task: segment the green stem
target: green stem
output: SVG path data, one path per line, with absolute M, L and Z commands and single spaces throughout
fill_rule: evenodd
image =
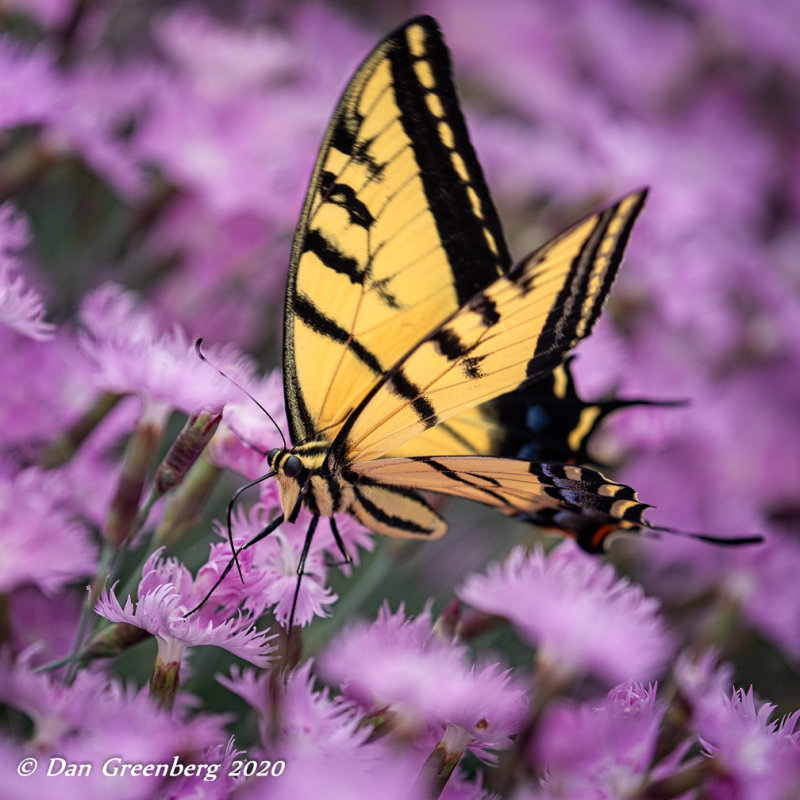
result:
M 58 436 L 48 444 L 39 459 L 39 465 L 44 469 L 52 469 L 62 465 L 71 459 L 80 446 L 96 427 L 118 403 L 122 396 L 111 392 L 104 392 L 96 400 L 66 431 Z
M 153 549 L 163 545 L 170 546 L 174 545 L 188 528 L 197 522 L 200 516 L 200 510 L 210 494 L 222 470 L 210 462 L 204 452 L 190 468 L 182 482 L 176 488 L 171 490 L 164 512 L 153 536 Z M 157 496 L 151 496 L 147 503 L 154 501 Z
M 84 601 L 81 616 L 69 660 L 69 664 L 65 676 L 65 684 L 69 685 L 73 682 L 79 665 L 81 661 L 80 655 L 85 637 L 89 628 L 95 605 L 102 589 L 107 583 L 111 572 L 111 568 L 117 553 L 116 549 L 105 543 L 102 548 L 98 562 L 97 572 L 90 591 Z
M 708 774 L 710 761 L 706 759 L 692 762 L 679 771 L 674 773 L 668 777 L 652 783 L 643 789 L 640 795 L 641 800 L 668 800 L 679 797 L 700 787 L 703 781 Z
M 384 547 L 378 546 L 367 568 L 359 571 L 358 575 L 348 585 L 347 592 L 337 601 L 335 613 L 325 620 L 317 620 L 306 634 L 305 649 L 306 655 L 312 655 L 321 649 L 324 645 L 354 614 L 382 583 L 393 569 L 395 562 L 387 553 Z
M 166 663 L 162 661 L 161 657 L 157 656 L 154 665 L 150 680 L 150 694 L 160 708 L 172 710 L 180 683 L 180 662 L 173 661 Z

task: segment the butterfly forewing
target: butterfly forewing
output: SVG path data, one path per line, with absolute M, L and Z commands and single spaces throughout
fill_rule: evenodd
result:
M 487 286 L 413 347 L 401 360 L 389 368 L 347 421 L 335 443 L 335 456 L 343 463 L 374 459 L 396 450 L 411 439 L 460 414 L 468 414 L 479 405 L 542 377 L 559 364 L 568 350 L 592 329 L 616 274 L 631 227 L 644 202 L 645 192 L 637 192 L 567 230 Z
M 450 75 L 449 56 L 434 21 L 423 16 L 381 42 L 357 72 L 340 101 L 321 148 L 295 238 L 286 299 L 284 342 L 285 397 L 293 443 L 319 438 L 333 439 L 344 421 L 382 377 L 417 341 L 508 268 L 509 258 L 500 225 L 467 134 Z

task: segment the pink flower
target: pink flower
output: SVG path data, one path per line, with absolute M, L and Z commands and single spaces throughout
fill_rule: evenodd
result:
M 299 561 L 303 543 L 296 537 L 290 538 L 279 531 L 272 534 L 273 542 L 270 555 L 265 551 L 261 558 L 261 583 L 263 597 L 267 605 L 273 608 L 276 619 L 284 625 L 288 625 L 298 581 Z M 321 553 L 318 551 L 309 555 L 304 565 L 294 616 L 294 623 L 304 627 L 316 616 L 328 617 L 328 608 L 338 598 L 324 583 L 325 570 Z
M 627 678 L 650 677 L 658 673 L 671 651 L 670 639 L 658 614 L 657 600 L 646 597 L 640 587 L 616 576 L 614 569 L 583 553 L 569 542 L 564 542 L 546 556 L 540 548 L 529 554 L 521 547 L 514 548 L 504 565 L 491 565 L 485 575 L 475 575 L 468 579 L 458 594 L 462 599 L 485 612 L 506 617 L 525 640 L 537 647 L 537 663 L 566 682 L 587 673 L 609 682 Z
M 64 475 L 31 468 L 17 473 L 10 466 L 0 464 L 0 591 L 7 592 L 32 583 L 48 595 L 64 588 L 65 584 L 93 573 L 97 559 L 96 547 L 91 542 L 84 526 L 74 518 L 70 505 L 71 489 Z
M 313 98 L 304 79 L 309 65 L 299 60 L 296 49 L 278 31 L 258 30 L 223 25 L 196 9 L 179 10 L 160 20 L 154 31 L 157 43 L 172 66 L 171 80 L 161 83 L 154 95 L 151 109 L 136 137 L 136 146 L 144 159 L 159 164 L 174 184 L 201 196 L 219 219 L 243 213 L 284 217 L 297 207 L 310 163 L 298 141 L 311 140 L 310 132 L 302 133 L 313 108 Z M 291 121 L 295 124 L 293 137 L 284 136 Z M 286 190 L 292 192 L 297 203 L 287 202 Z
M 231 570 L 213 594 L 212 603 L 235 607 L 240 604 L 257 616 L 270 607 L 281 625 L 288 625 L 297 590 L 299 561 L 312 517 L 308 511 L 302 509 L 295 523 L 284 523 L 264 539 L 240 553 L 238 557 L 244 580 L 240 580 L 236 569 Z M 309 624 L 315 617 L 327 617 L 337 597 L 327 585 L 328 564 L 333 563 L 346 571 L 350 569 L 333 537 L 329 522 L 324 518 L 319 520 L 308 553 L 294 611 L 293 623 L 302 626 Z M 233 515 L 234 542 L 240 547 L 255 538 L 279 512 L 277 484 L 272 479 L 261 485 L 261 502 L 246 511 L 239 507 Z M 225 523 L 217 523 L 217 533 L 225 541 L 213 545 L 209 561 L 198 572 L 197 581 L 210 589 L 230 564 L 231 556 Z M 336 524 L 352 564 L 359 564 L 359 548 L 373 549 L 373 537 L 365 528 L 347 515 L 338 515 Z M 225 445 L 211 449 L 217 460 L 226 453 L 247 453 L 240 446 Z M 265 474 L 266 465 L 252 470 L 255 477 Z M 251 455 L 248 467 L 256 463 L 256 457 Z
M 35 586 L 27 586 L 13 591 L 8 596 L 10 615 L 13 622 L 13 652 L 31 651 L 29 662 L 32 666 L 40 666 L 54 660 L 68 657 L 74 646 L 75 631 L 81 618 L 83 591 L 76 589 L 70 593 L 62 592 L 58 595 L 58 603 L 53 603 L 53 597 L 45 594 Z
M 235 608 L 240 604 L 256 617 L 271 607 L 277 620 L 284 626 L 288 625 L 298 581 L 297 570 L 304 539 L 304 531 L 298 529 L 299 536 L 289 535 L 281 528 L 253 546 L 241 552 L 238 557 L 243 576 L 241 581 L 234 567 L 214 592 L 210 601 L 213 606 L 222 605 Z M 325 565 L 323 548 L 321 543 L 309 551 L 299 589 L 293 623 L 304 627 L 316 616 L 327 617 L 330 607 L 338 598 L 325 584 L 327 569 Z M 234 540 L 238 548 L 252 539 L 268 524 L 276 507 L 257 505 L 248 511 L 234 514 Z M 210 590 L 224 570 L 230 566 L 231 554 L 225 529 L 220 523 L 217 528 L 219 534 L 225 541 L 213 545 L 209 560 L 198 572 L 196 584 Z
M 355 708 L 340 697 L 332 697 L 328 689 L 316 689 L 311 662 L 307 661 L 286 676 L 276 689 L 274 677 L 266 672 L 258 673 L 250 669 L 241 670 L 236 664 L 231 669 L 231 677 L 216 676 L 220 683 L 243 698 L 258 714 L 258 724 L 261 743 L 268 755 L 299 761 L 314 756 L 331 759 L 346 757 L 367 758 L 381 749 L 369 743 L 370 727 L 361 725 L 361 719 Z
M 176 252 L 181 254 L 180 262 L 158 286 L 159 298 L 195 335 L 257 345 L 273 335 L 280 316 L 265 312 L 265 298 L 278 306 L 283 295 L 290 236 L 330 109 L 359 56 L 369 49 L 371 36 L 361 35 L 348 20 L 320 5 L 293 13 L 286 27 L 225 21 L 191 6 L 157 18 L 151 29 L 163 59 L 163 74 L 148 98 L 146 112 L 138 116 L 132 144 L 142 161 L 155 164 L 178 193 L 156 223 L 149 245 L 159 256 L 174 261 Z M 198 319 L 203 321 L 203 330 L 195 330 Z
M 345 695 L 367 710 L 378 710 L 387 706 L 397 717 L 400 729 L 410 732 L 429 730 L 438 740 L 448 728 L 455 729 L 463 740 L 460 749 L 468 746 L 480 752 L 509 746 L 509 736 L 519 730 L 527 710 L 527 696 L 509 672 L 493 662 L 481 667 L 470 662 L 465 646 L 441 640 L 433 630 L 430 608 L 415 619 L 406 619 L 402 606 L 393 616 L 384 604 L 375 623 L 357 623 L 338 635 L 329 645 L 320 659 L 320 671 L 330 681 L 339 682 Z M 493 756 L 483 753 L 490 761 Z
M 44 142 L 58 155 L 77 155 L 101 178 L 109 183 L 118 194 L 130 202 L 141 201 L 148 186 L 147 172 L 127 138 L 120 133 L 143 113 L 156 86 L 164 79 L 162 73 L 152 63 L 132 61 L 125 64 L 98 51 L 93 58 L 74 65 L 68 73 L 61 73 L 60 103 L 50 111 Z
M 36 124 L 44 120 L 58 101 L 60 85 L 55 73 L 53 56 L 45 46 L 40 46 L 32 50 L 15 41 L 11 36 L 5 35 L 0 40 L 0 124 L 0 128 L 7 129 L 22 125 Z
M 407 753 L 386 751 L 378 758 L 361 759 L 352 757 L 331 758 L 315 754 L 310 755 L 302 761 L 286 762 L 285 772 L 273 782 L 278 788 L 278 797 L 310 799 L 324 797 L 328 800 L 354 800 L 358 798 L 380 798 L 384 800 L 427 800 L 430 796 L 422 784 L 414 783 L 418 772 L 418 761 Z M 261 800 L 266 796 L 264 786 L 255 781 L 250 781 L 236 793 L 237 800 Z M 451 797 L 443 793 L 442 798 Z
M 124 622 L 140 628 L 155 636 L 158 642 L 159 658 L 165 663 L 180 662 L 184 651 L 189 647 L 208 645 L 218 646 L 258 666 L 265 667 L 274 648 L 268 643 L 273 637 L 255 628 L 252 615 L 240 614 L 236 617 L 224 619 L 207 605 L 187 618 L 186 613 L 195 607 L 203 597 L 190 573 L 175 559 L 163 559 L 160 549 L 150 557 L 144 568 L 136 603 L 129 597 L 123 607 L 112 593 L 107 590 L 103 592 L 95 610 L 100 615 L 113 622 Z
M 800 585 L 793 579 L 800 567 L 800 545 L 790 536 L 774 533 L 762 544 L 740 548 L 721 548 L 668 536 L 641 548 L 642 558 L 641 579 L 667 600 L 677 604 L 686 604 L 691 598 L 702 598 L 705 612 L 711 607 L 711 597 L 716 601 L 717 609 L 736 613 L 742 621 L 795 659 L 800 657 Z M 756 524 L 750 511 L 742 510 L 736 534 L 758 530 Z M 736 499 L 730 498 L 726 512 L 734 516 L 738 504 Z
M 735 690 L 730 697 L 716 697 L 716 708 L 707 707 L 695 719 L 695 728 L 706 751 L 714 761 L 714 766 L 706 787 L 708 796 L 716 800 L 732 797 L 757 797 L 764 800 L 780 800 L 792 796 L 800 782 L 800 710 L 779 720 L 769 721 L 776 706 L 765 702 L 757 710 L 752 686 L 749 691 Z
M 140 63 L 133 68 L 118 67 L 99 53 L 85 65 L 77 62 L 68 73 L 58 70 L 54 55 L 43 44 L 34 49 L 23 48 L 5 37 L 0 43 L 0 102 L 0 127 L 9 128 L 24 125 L 40 125 L 33 146 L 39 158 L 56 161 L 69 156 L 78 156 L 125 197 L 134 198 L 144 189 L 144 170 L 119 132 L 139 108 L 153 80 L 152 70 Z
M 0 206 L 0 321 L 22 334 L 38 340 L 48 339 L 53 334 L 54 326 L 44 321 L 45 308 L 42 299 L 36 291 L 26 287 L 23 278 L 18 275 L 12 277 L 12 271 L 18 269 L 17 253 L 29 243 L 30 237 L 26 219 L 15 211 L 13 205 L 7 202 Z
M 0 426 L 0 442 L 26 451 L 33 450 L 43 442 L 63 432 L 96 398 L 97 390 L 92 387 L 93 367 L 77 346 L 67 325 L 59 328 L 51 339 L 44 341 L 30 339 L 0 324 L 0 347 L 4 354 L 0 362 L 0 383 L 3 387 L 0 397 L 0 414 L 6 424 Z
M 656 742 L 665 708 L 656 704 L 655 686 L 628 682 L 613 688 L 602 705 L 592 702 L 580 704 L 565 701 L 545 711 L 530 754 L 534 764 L 545 770 L 546 797 L 601 797 L 605 798 L 629 796 L 636 792 L 648 774 L 655 754 Z
M 79 671 L 73 684 L 68 685 L 48 674 L 30 672 L 28 652 L 12 665 L 6 657 L 0 669 L 0 696 L 6 704 L 26 714 L 32 721 L 33 731 L 21 751 L 27 756 L 64 758 L 67 763 L 91 763 L 94 767 L 91 774 L 82 777 L 81 796 L 94 800 L 113 795 L 134 800 L 151 798 L 163 784 L 164 778 L 124 775 L 113 778 L 104 776 L 98 767 L 115 755 L 124 761 L 146 763 L 171 762 L 176 753 L 184 763 L 203 760 L 204 753 L 228 738 L 223 728 L 223 717 L 206 714 L 190 716 L 185 706 L 173 714 L 161 713 L 153 705 L 145 693 L 132 690 L 98 672 Z M 49 783 L 67 779 L 63 777 L 50 779 Z
M 222 216 L 198 194 L 185 194 L 175 197 L 157 221 L 147 246 L 153 258 L 174 262 L 176 253 L 180 254 L 180 262 L 164 275 L 157 288 L 157 299 L 160 306 L 169 309 L 173 317 L 193 333 L 210 341 L 231 341 L 247 347 L 259 346 L 265 336 L 273 336 L 279 324 L 279 313 L 265 313 L 265 303 L 277 310 L 285 292 L 285 269 L 288 259 L 288 231 L 292 222 L 288 219 L 280 224 L 267 222 L 253 212 L 262 212 L 261 207 Z
M 176 408 L 189 413 L 199 408 L 217 408 L 239 391 L 211 367 L 200 360 L 183 330 L 176 326 L 163 332 L 155 314 L 132 293 L 107 283 L 84 298 L 81 315 L 86 329 L 80 341 L 85 352 L 97 365 L 97 384 L 104 389 L 123 394 L 138 394 L 153 404 Z M 218 351 L 213 349 L 207 350 L 210 359 L 235 378 L 250 371 L 238 355 L 230 351 Z
M 689 5 L 693 13 L 701 13 L 705 25 L 713 30 L 719 38 L 722 46 L 733 49 L 741 57 L 763 61 L 770 65 L 774 62 L 796 76 L 800 71 L 800 66 L 794 34 L 800 24 L 800 16 L 797 5 L 790 0 L 776 0 L 769 6 L 769 13 L 763 13 L 747 4 L 732 4 L 719 0 L 690 0 Z
M 268 674 L 233 666 L 230 677 L 216 676 L 220 683 L 239 695 L 257 712 L 260 743 L 254 752 L 273 761 L 280 759 L 285 762 L 285 771 L 280 777 L 281 796 L 306 797 L 323 796 L 342 800 L 380 795 L 388 800 L 422 800 L 423 794 L 415 785 L 421 760 L 415 755 L 388 747 L 382 739 L 372 740 L 372 726 L 364 725 L 358 708 L 340 697 L 332 697 L 329 690 L 315 688 L 312 662 L 308 661 L 278 681 Z M 242 797 L 256 798 L 262 795 L 252 781 L 250 786 L 241 788 Z
M 706 789 L 710 797 L 720 800 L 727 797 L 757 797 L 769 800 L 791 796 L 791 790 L 800 779 L 800 711 L 773 722 L 768 721 L 776 706 L 764 702 L 757 711 L 752 687 L 748 692 L 730 689 L 732 669 L 728 664 L 718 665 L 714 651 L 708 651 L 694 658 L 682 655 L 675 666 L 675 674 L 684 704 L 688 707 L 689 725 L 699 738 L 708 756 L 714 760 L 706 780 Z
M 688 704 L 690 713 L 701 716 L 720 707 L 720 699 L 728 694 L 732 680 L 732 667 L 728 664 L 719 664 L 715 650 L 708 650 L 700 654 L 681 653 L 676 661 L 673 672 L 684 702 Z

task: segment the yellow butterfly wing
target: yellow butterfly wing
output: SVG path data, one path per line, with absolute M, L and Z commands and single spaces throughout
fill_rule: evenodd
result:
M 342 425 L 384 375 L 415 343 L 503 272 L 511 264 L 499 222 L 467 133 L 450 75 L 449 56 L 434 20 L 421 16 L 382 41 L 359 68 L 339 102 L 319 154 L 294 241 L 286 299 L 284 333 L 284 383 L 291 438 L 295 445 L 322 437 L 332 442 Z
M 629 195 L 603 211 L 576 224 L 493 281 L 413 346 L 404 357 L 387 369 L 339 431 L 331 456 L 339 463 L 365 462 L 396 451 L 410 440 L 460 414 L 469 414 L 473 408 L 545 376 L 561 362 L 569 349 L 589 332 L 599 315 L 622 258 L 622 254 L 635 219 L 644 204 L 645 191 Z

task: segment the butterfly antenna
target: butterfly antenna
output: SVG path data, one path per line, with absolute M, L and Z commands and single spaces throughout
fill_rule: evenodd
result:
M 223 377 L 235 386 L 257 405 L 262 412 L 266 415 L 276 428 L 281 439 L 284 449 L 286 448 L 286 441 L 280 427 L 272 416 L 260 402 L 255 398 L 253 394 L 206 357 L 201 348 L 203 338 L 198 338 L 195 343 L 195 351 L 200 360 L 209 365 Z M 232 515 L 236 503 L 243 492 L 277 473 L 272 471 L 237 489 L 228 503 L 226 517 L 227 532 L 232 554 L 232 563 L 235 564 L 240 578 L 243 582 L 243 575 L 238 559 L 238 553 L 235 547 L 232 530 Z M 232 567 L 229 565 L 228 570 Z
M 261 411 L 266 415 L 275 427 L 279 434 L 282 441 L 283 449 L 287 449 L 287 444 L 285 438 L 281 429 L 273 417 L 259 401 L 245 388 L 238 382 L 213 363 L 207 359 L 201 348 L 203 338 L 198 338 L 195 344 L 195 350 L 198 357 L 218 372 L 223 377 L 233 384 L 258 406 Z

